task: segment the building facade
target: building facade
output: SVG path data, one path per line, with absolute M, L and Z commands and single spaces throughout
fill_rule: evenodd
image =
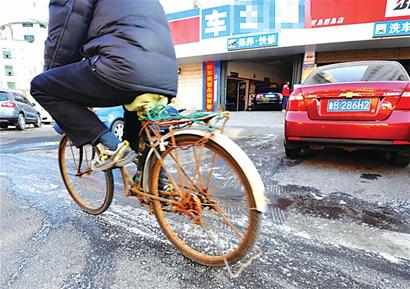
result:
M 43 67 L 44 41 L 47 36 L 47 30 L 44 24 L 33 21 L 24 21 L 5 24 L 0 27 L 0 88 L 20 91 L 29 96 L 30 83 L 32 78 L 43 71 Z
M 318 0 L 215 0 L 181 1 L 180 9 L 171 4 L 175 1 L 163 0 L 163 6 L 167 13 L 179 64 L 179 88 L 178 97 L 180 104 L 188 108 L 212 110 L 219 108 L 230 110 L 246 110 L 251 107 L 253 95 L 265 90 L 280 91 L 284 82 L 288 81 L 292 84 L 298 84 L 317 66 L 338 62 L 362 60 L 398 60 L 409 72 L 410 68 L 410 0 L 340 0 L 336 1 Z

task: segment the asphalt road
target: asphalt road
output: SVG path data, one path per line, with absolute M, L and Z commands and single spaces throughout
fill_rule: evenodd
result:
M 282 132 L 283 116 L 278 112 L 233 114 L 227 132 L 249 155 L 257 167 L 265 184 L 270 202 L 269 211 L 265 214 L 257 244 L 264 254 L 236 278 L 230 278 L 225 268 L 207 268 L 184 258 L 166 239 L 152 215 L 135 201 L 117 194 L 109 210 L 96 218 L 80 211 L 69 197 L 59 174 L 57 159 L 57 142 L 59 137 L 48 127 L 23 131 L 0 130 L 0 180 L 1 204 L 0 259 L 1 263 L 0 288 L 308 288 L 410 288 L 410 168 L 396 168 L 387 163 L 382 155 L 372 152 L 354 152 L 328 151 L 306 155 L 302 160 L 289 160 L 284 157 Z

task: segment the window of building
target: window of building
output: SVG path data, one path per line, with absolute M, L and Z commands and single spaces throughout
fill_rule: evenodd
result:
M 7 85 L 8 89 L 13 89 L 11 90 L 16 89 L 16 83 L 14 82 L 7 82 Z
M 30 42 L 34 42 L 34 35 L 24 35 L 24 40 Z
M 11 59 L 11 51 L 5 50 L 2 51 L 3 57 L 5 59 Z
M 33 27 L 33 23 L 27 22 L 21 24 L 23 25 L 21 26 L 26 27 Z
M 7 65 L 3 66 L 5 67 L 5 72 L 6 76 L 12 76 L 14 75 L 13 66 L 11 65 Z

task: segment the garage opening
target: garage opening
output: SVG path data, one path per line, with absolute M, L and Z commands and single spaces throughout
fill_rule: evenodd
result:
M 224 108 L 228 111 L 277 110 L 281 109 L 281 94 L 283 85 L 287 82 L 292 83 L 296 81 L 300 72 L 301 62 L 302 55 L 291 55 L 293 56 L 263 58 L 229 61 L 226 65 L 226 86 Z M 255 99 L 261 100 L 256 104 Z

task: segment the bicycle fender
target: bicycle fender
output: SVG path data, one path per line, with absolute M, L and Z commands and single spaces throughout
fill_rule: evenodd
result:
M 227 153 L 233 157 L 238 164 L 249 181 L 256 204 L 257 211 L 264 213 L 266 212 L 268 206 L 265 188 L 261 178 L 255 166 L 244 151 L 232 140 L 219 132 L 214 132 L 210 139 L 223 148 Z M 148 154 L 144 166 L 143 185 L 144 191 L 149 192 L 149 174 L 155 154 L 152 148 Z M 204 137 L 207 132 L 197 129 L 182 129 L 174 132 L 174 136 L 183 135 L 195 135 Z M 172 136 L 169 134 L 163 136 L 164 142 Z

